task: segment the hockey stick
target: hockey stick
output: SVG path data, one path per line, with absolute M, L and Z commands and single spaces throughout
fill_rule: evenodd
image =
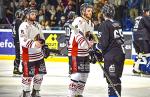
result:
M 94 55 L 95 57 L 98 62 L 99 65 L 104 73 L 104 74 L 106 77 L 106 78 L 109 82 L 115 92 L 118 97 L 121 97 L 119 93 L 115 87 L 112 81 L 107 73 L 104 69 L 104 68 L 100 62 L 95 54 Z

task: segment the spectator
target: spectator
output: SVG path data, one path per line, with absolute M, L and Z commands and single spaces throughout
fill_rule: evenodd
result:
M 123 30 L 126 31 L 131 31 L 133 27 L 133 21 L 132 21 L 130 16 L 128 16 L 124 18 L 123 23 Z
M 5 23 L 8 24 L 12 24 L 13 20 L 13 6 L 11 2 L 9 6 L 7 6 L 5 16 L 6 14 L 5 21 L 6 19 Z
M 100 8 L 98 3 L 94 4 L 93 8 L 94 6 L 93 15 L 97 18 L 99 11 L 100 13 Z
M 68 2 L 68 0 L 61 0 L 65 8 L 67 6 Z
M 56 25 L 56 21 L 52 20 L 50 23 L 51 30 L 59 30 L 58 27 L 58 25 Z
M 37 9 L 37 4 L 35 0 L 31 0 L 29 3 L 29 6 L 34 9 Z
M 51 15 L 50 20 L 56 20 L 56 16 L 55 18 L 56 14 L 56 10 L 54 5 L 53 5 L 50 7 L 51 8 L 47 10 L 49 11 Z
M 42 10 L 44 15 L 44 19 L 47 21 L 50 21 L 51 14 L 49 12 L 46 7 L 47 6 L 42 6 Z
M 56 22 L 55 22 L 57 26 L 58 24 L 58 23 L 60 20 L 62 15 L 64 15 L 63 10 L 59 4 L 56 9 Z
M 36 0 L 37 6 L 37 10 L 40 10 L 41 6 L 41 5 L 43 2 L 43 0 Z
M 48 0 L 43 0 L 45 1 L 41 4 L 41 8 L 43 8 L 43 6 L 47 8 L 47 7 L 49 4 Z
M 68 4 L 64 10 L 64 13 L 66 17 L 70 11 L 75 11 L 74 6 L 71 0 L 69 3 L 68 1 Z
M 41 24 L 43 30 L 50 30 L 50 21 L 43 19 L 40 24 Z
M 58 24 L 58 27 L 60 27 L 60 30 L 65 30 L 63 28 L 65 27 L 63 27 L 66 21 L 66 20 L 65 16 L 61 16 L 61 19 Z
M 28 0 L 22 0 L 23 4 L 25 10 L 26 9 L 29 7 L 29 3 Z M 21 0 L 20 0 L 20 1 L 21 1 Z
M 60 0 L 62 2 L 58 2 L 58 5 L 57 6 L 60 5 L 63 11 L 64 9 L 64 2 L 63 2 Z M 56 8 L 58 7 L 54 7 Z
M 43 10 L 41 8 L 39 11 L 38 18 L 38 22 L 41 23 L 42 21 L 43 19 L 44 21 L 44 17 Z
M 136 17 L 138 16 L 138 11 L 140 4 L 140 0 L 132 0 L 129 2 L 130 16 L 132 20 L 133 22 L 135 18 Z

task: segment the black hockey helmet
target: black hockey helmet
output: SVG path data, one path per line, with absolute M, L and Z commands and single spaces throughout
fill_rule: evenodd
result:
M 73 19 L 75 16 L 76 15 L 74 11 L 71 11 L 69 12 L 67 17 L 69 18 L 67 19 Z
M 150 11 L 150 9 L 148 8 L 144 8 L 143 11 L 143 13 Z
M 102 12 L 106 17 L 113 18 L 115 14 L 115 9 L 113 5 L 111 4 L 105 4 L 102 8 L 101 10 Z
M 15 18 L 23 18 L 24 16 L 24 11 L 20 9 L 16 11 L 15 14 Z
M 84 11 L 85 12 L 87 8 L 92 8 L 93 10 L 93 6 L 88 3 L 83 3 L 80 7 L 80 13 L 82 16 Z

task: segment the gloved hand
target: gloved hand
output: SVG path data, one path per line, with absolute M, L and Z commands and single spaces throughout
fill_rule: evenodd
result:
M 42 50 L 44 54 L 44 58 L 48 58 L 50 54 L 50 52 L 48 46 L 49 45 L 44 45 L 43 47 L 42 45 Z
M 48 45 L 44 45 L 43 47 L 42 45 L 42 49 L 44 54 L 44 58 L 50 57 L 48 56 L 52 53 L 56 54 L 60 54 L 60 51 L 56 49 L 50 49 L 49 50 Z
M 96 61 L 100 61 L 99 62 L 103 60 L 102 52 L 101 47 L 101 45 L 97 43 L 93 45 L 93 49 L 94 53 L 98 60 Z

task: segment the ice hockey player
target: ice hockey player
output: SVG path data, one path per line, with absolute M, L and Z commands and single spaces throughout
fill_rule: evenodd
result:
M 98 44 L 96 44 L 96 47 L 98 47 L 98 49 L 102 50 L 102 54 L 104 59 L 104 69 L 108 75 L 116 89 L 120 95 L 119 96 L 121 95 L 121 81 L 120 79 L 122 75 L 124 64 L 125 57 L 124 46 L 124 39 L 122 31 L 122 29 L 119 23 L 113 19 L 113 18 L 115 14 L 115 10 L 113 5 L 111 4 L 105 4 L 102 8 L 101 10 L 105 21 L 99 26 L 98 31 L 99 36 L 101 36 Z M 106 76 L 105 75 L 108 86 L 108 93 L 109 97 L 118 97 L 117 93 L 114 90 L 109 80 L 108 80 Z M 101 56 L 96 56 L 99 57 Z
M 67 17 L 69 17 L 66 19 L 68 19 L 66 23 L 64 25 L 64 29 L 66 33 L 65 32 L 66 42 L 67 48 L 69 44 L 68 45 L 71 33 L 71 27 L 73 20 L 74 20 L 76 15 L 74 11 L 70 11 Z
M 80 9 L 81 17 L 76 17 L 73 22 L 72 24 L 72 28 L 71 32 L 72 32 L 70 36 L 68 48 L 68 53 L 70 69 L 70 75 L 69 92 L 68 97 L 83 97 L 82 92 L 83 94 L 84 88 L 88 77 L 89 69 L 90 71 L 89 53 L 88 51 L 89 49 L 93 44 L 93 40 L 91 38 L 89 41 L 89 37 L 93 32 L 94 26 L 92 22 L 91 21 L 93 9 L 93 6 L 92 6 L 87 3 L 85 3 L 81 5 Z
M 146 74 L 150 73 L 150 68 L 149 66 L 150 64 L 148 64 L 150 60 L 150 32 L 149 34 L 150 30 L 150 25 L 149 27 L 150 23 L 150 13 L 148 8 L 144 8 L 146 9 L 143 9 L 143 14 L 142 16 L 138 16 L 135 20 L 135 24 L 133 30 L 133 43 L 136 53 L 138 54 L 136 60 L 135 58 L 135 63 L 133 67 L 133 73 L 138 74 L 144 74 L 142 73 Z
M 74 11 L 70 11 L 67 17 L 68 17 L 68 19 L 66 23 L 64 25 L 64 29 L 66 33 L 65 32 L 65 36 L 66 40 L 65 38 L 66 45 L 67 51 L 68 49 L 70 37 L 72 32 L 71 33 L 71 29 L 72 25 L 71 27 L 73 21 L 74 21 L 76 15 Z M 70 69 L 71 68 L 69 64 L 69 69 Z M 70 74 L 70 70 L 69 70 L 69 74 Z
M 20 50 L 19 35 L 19 30 L 18 32 L 20 24 L 23 22 L 24 15 L 24 11 L 21 9 L 20 9 L 16 11 L 15 16 L 15 21 L 13 23 L 13 29 L 12 33 L 13 31 L 13 35 L 15 50 L 15 55 L 16 57 L 14 61 L 14 65 L 13 74 L 14 76 L 19 75 L 23 74 L 22 73 L 22 71 L 21 73 L 19 69 L 20 63 Z
M 22 22 L 19 28 L 19 37 L 21 49 L 21 53 L 23 69 L 22 85 L 23 91 L 22 95 L 19 97 L 41 97 L 39 93 L 41 85 L 43 79 L 43 75 L 46 74 L 46 69 L 44 60 L 44 56 L 42 51 L 42 47 L 44 44 L 44 37 L 42 32 L 41 27 L 39 23 L 34 20 L 36 20 L 37 12 L 36 10 L 32 9 L 27 9 L 25 13 L 26 15 L 27 21 Z M 30 93 L 30 86 L 33 79 L 33 87 L 31 95 Z

